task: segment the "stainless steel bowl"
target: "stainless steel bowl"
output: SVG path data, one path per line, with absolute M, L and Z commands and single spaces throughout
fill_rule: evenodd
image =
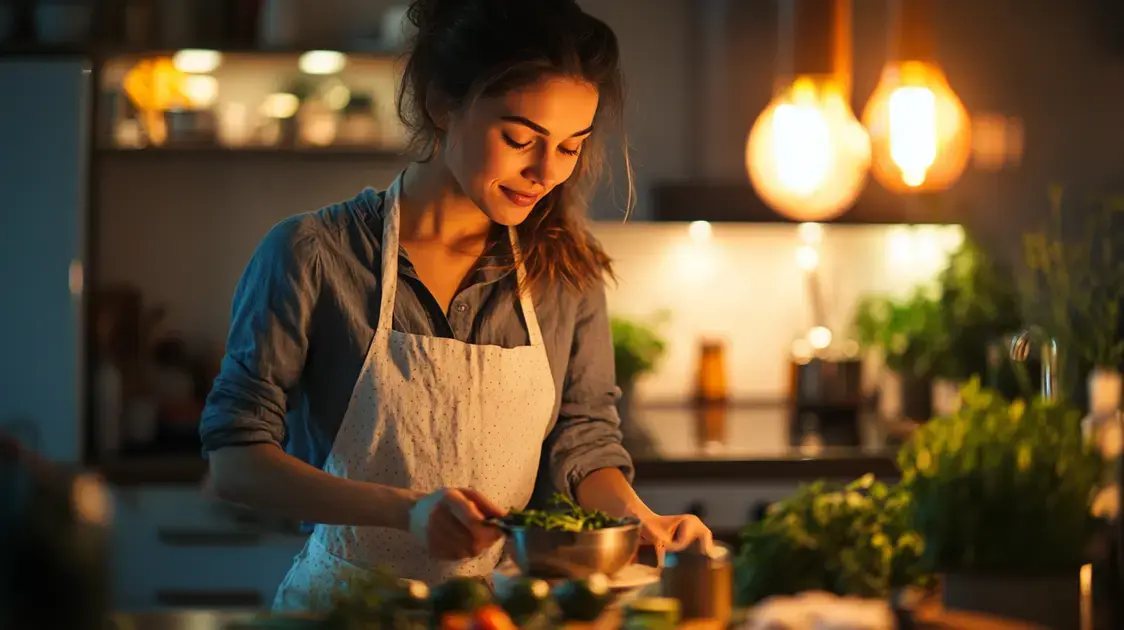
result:
M 581 579 L 598 572 L 611 576 L 629 564 L 637 553 L 640 542 L 640 523 L 634 519 L 629 519 L 621 525 L 597 530 L 575 532 L 509 525 L 501 522 L 496 523 L 507 535 L 506 550 L 524 575 L 545 578 Z

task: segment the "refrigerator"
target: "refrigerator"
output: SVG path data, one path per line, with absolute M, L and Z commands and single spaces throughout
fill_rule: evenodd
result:
M 85 410 L 84 317 L 85 278 L 88 272 L 87 241 L 92 102 L 94 97 L 91 59 L 79 56 L 0 56 L 0 431 L 11 432 L 50 461 L 81 464 L 84 454 L 83 418 Z

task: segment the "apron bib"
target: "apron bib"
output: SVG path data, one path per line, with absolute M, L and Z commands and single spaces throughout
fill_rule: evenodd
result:
M 429 493 L 445 487 L 468 487 L 478 490 L 502 508 L 525 508 L 535 483 L 544 436 L 551 423 L 555 400 L 554 382 L 532 300 L 526 292 L 518 298 L 530 340 L 529 346 L 506 349 L 498 346 L 466 344 L 458 340 L 402 333 L 392 330 L 393 310 L 398 279 L 400 174 L 385 195 L 381 271 L 381 302 L 376 330 L 324 469 L 332 475 Z M 349 577 L 384 565 L 401 577 L 433 584 L 454 576 L 490 576 L 503 552 L 502 540 L 478 557 L 462 561 L 437 561 L 407 532 L 383 528 L 317 525 L 280 587 L 274 601 L 275 612 L 323 612 L 328 607 L 331 590 Z M 521 253 L 513 227 L 508 234 L 518 263 Z M 515 271 L 521 285 L 526 272 L 520 261 Z

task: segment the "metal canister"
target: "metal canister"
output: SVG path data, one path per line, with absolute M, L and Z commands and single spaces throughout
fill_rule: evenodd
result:
M 667 554 L 661 576 L 661 594 L 680 601 L 680 618 L 684 620 L 695 619 L 711 619 L 723 624 L 728 622 L 732 613 L 733 588 L 732 553 L 730 547 L 716 542 L 708 554 L 697 544 L 683 551 Z

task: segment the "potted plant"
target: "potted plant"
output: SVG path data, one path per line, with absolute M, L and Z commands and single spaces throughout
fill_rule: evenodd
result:
M 951 412 L 959 401 L 957 393 L 958 384 L 977 376 L 985 379 L 987 384 L 1011 395 L 1017 393 L 1016 373 L 1001 348 L 999 361 L 994 356 L 997 344 L 1001 344 L 1022 326 L 1014 276 L 1010 270 L 985 253 L 976 241 L 968 236 L 950 258 L 947 266 L 938 277 L 940 311 L 944 322 L 942 327 L 946 333 L 944 347 L 935 352 L 933 371 L 933 408 L 937 415 Z
M 665 317 L 663 313 L 649 322 L 645 322 L 617 316 L 611 317 L 611 332 L 613 340 L 616 382 L 622 393 L 621 401 L 618 406 L 622 420 L 632 415 L 635 385 L 640 377 L 652 371 L 666 350 L 666 341 L 656 332 Z
M 741 534 L 741 544 L 735 564 L 736 599 L 741 606 L 752 606 L 773 595 L 789 595 L 812 590 L 826 591 L 839 595 L 888 598 L 895 589 L 922 583 L 926 577 L 921 571 L 919 562 L 924 546 L 922 539 L 909 525 L 909 493 L 904 487 L 882 484 L 869 474 L 846 485 L 819 481 L 801 487 L 792 497 L 771 506 L 763 519 L 746 525 Z
M 1087 561 L 1090 546 L 1104 522 L 1092 515 L 1092 503 L 1104 479 L 1105 463 L 1099 452 L 1081 435 L 1079 411 L 1065 404 L 1038 399 L 1033 402 L 1011 401 L 973 380 L 961 387 L 961 404 L 955 413 L 934 419 L 918 429 L 898 453 L 903 483 L 912 497 L 910 512 L 912 526 L 925 539 L 924 566 L 943 575 L 943 597 L 946 608 L 976 611 L 1025 620 L 1061 630 L 1078 627 L 1080 598 L 1079 570 Z
M 1081 229 L 1076 234 L 1064 220 L 1062 187 L 1054 186 L 1049 190 L 1050 216 L 1044 229 L 1023 234 L 1023 251 L 1027 274 L 1024 290 L 1028 320 L 1040 325 L 1056 339 L 1062 352 L 1062 377 L 1058 388 L 1071 396 L 1087 393 L 1089 409 L 1095 411 L 1115 411 L 1119 406 L 1121 391 L 1121 365 L 1124 361 L 1124 335 L 1121 306 L 1124 295 L 1124 263 L 1117 254 L 1116 242 L 1124 215 L 1124 195 L 1099 199 L 1089 206 L 1078 206 L 1076 214 L 1086 216 Z M 1087 372 L 1086 392 L 1078 392 L 1074 377 Z
M 899 415 L 916 420 L 927 420 L 931 413 L 931 382 L 938 359 L 947 345 L 947 331 L 938 289 L 934 286 L 921 286 L 904 299 L 881 296 L 868 296 L 859 302 L 853 322 L 856 339 L 865 350 L 879 352 L 889 373 L 880 392 L 880 405 L 883 415 L 894 416 Z

